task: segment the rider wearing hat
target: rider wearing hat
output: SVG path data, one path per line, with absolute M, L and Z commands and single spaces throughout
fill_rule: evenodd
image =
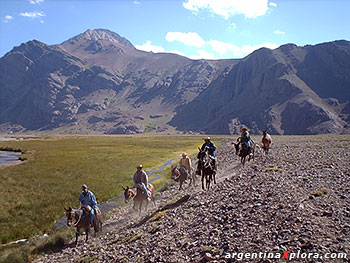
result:
M 95 196 L 92 191 L 88 190 L 88 188 L 86 184 L 83 184 L 82 187 L 82 191 L 79 198 L 79 203 L 80 205 L 89 206 L 91 207 L 90 213 L 91 225 L 93 225 L 93 220 L 95 213 L 95 209 L 97 210 L 98 208 Z
M 143 166 L 141 164 L 136 167 L 137 169 L 137 170 L 133 176 L 134 187 L 133 185 L 131 188 L 135 188 L 137 185 L 141 185 L 144 191 L 147 195 L 147 197 L 150 201 L 151 195 L 150 190 L 149 192 L 147 188 L 148 184 L 148 177 L 147 173 L 143 170 Z
M 212 142 L 210 137 L 208 136 L 207 136 L 203 138 L 204 142 L 204 143 L 201 148 L 201 151 L 205 151 L 203 150 L 208 149 L 208 152 L 212 159 L 212 162 L 214 166 L 215 174 L 217 169 L 216 164 L 216 160 L 215 153 L 216 147 L 214 143 Z M 200 174 L 199 169 L 198 167 L 196 173 L 199 174 Z M 198 159 L 200 158 L 199 153 L 197 157 Z
M 237 140 L 239 145 L 240 143 L 242 148 L 245 146 L 243 145 L 247 145 L 250 153 L 248 154 L 252 155 L 252 153 L 250 151 L 251 147 L 254 142 L 251 138 L 249 133 L 249 129 L 246 127 L 242 127 L 241 130 L 241 135 Z
M 192 169 L 191 159 L 189 158 L 185 152 L 181 154 L 182 158 L 180 160 L 180 170 L 181 168 L 185 170 L 186 174 L 186 178 L 188 179 Z
M 243 127 L 241 130 L 241 137 L 240 141 L 242 144 L 245 143 L 250 147 L 251 145 L 251 140 L 249 132 L 249 129 L 247 127 Z

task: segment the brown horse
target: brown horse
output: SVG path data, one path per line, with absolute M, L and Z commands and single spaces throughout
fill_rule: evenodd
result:
M 85 242 L 89 241 L 88 240 L 88 236 L 90 229 L 91 225 L 90 224 L 90 210 L 91 208 L 87 206 L 82 206 L 81 209 L 72 209 L 70 206 L 68 210 L 65 208 L 67 220 L 67 226 L 72 226 L 76 227 L 76 236 L 75 245 L 77 245 L 78 241 L 78 237 L 80 234 L 80 229 L 84 229 L 86 234 L 86 238 Z M 95 209 L 94 223 L 93 227 L 94 227 L 95 235 L 95 237 L 97 232 L 102 231 L 102 214 L 99 210 Z M 74 224 L 73 220 L 75 220 Z
M 172 179 L 179 182 L 180 186 L 179 185 L 179 190 L 183 189 L 182 188 L 182 184 L 187 180 L 187 174 L 184 167 L 177 168 L 177 166 L 171 166 L 172 169 L 171 176 Z M 195 185 L 196 187 L 195 178 L 195 174 L 193 169 L 193 167 L 189 173 L 189 178 L 190 180 L 189 185 L 191 186 L 193 182 L 194 187 Z
M 262 139 L 262 143 L 263 147 L 262 147 L 265 153 L 265 155 L 267 155 L 270 148 L 270 146 L 272 143 L 272 139 L 270 135 L 270 134 L 267 133 L 267 130 L 262 130 L 263 135 Z
M 145 201 L 146 205 L 146 209 L 147 211 L 148 204 L 147 193 L 145 193 L 141 185 L 139 183 L 136 187 L 136 190 L 133 189 L 128 187 L 126 188 L 123 187 L 124 193 L 125 202 L 127 203 L 131 199 L 133 199 L 134 203 L 133 204 L 133 208 L 135 211 L 138 207 L 140 214 L 141 212 L 142 203 Z M 151 199 L 153 202 L 154 205 L 155 203 L 155 192 L 154 187 L 152 184 L 148 184 L 147 188 L 151 193 Z

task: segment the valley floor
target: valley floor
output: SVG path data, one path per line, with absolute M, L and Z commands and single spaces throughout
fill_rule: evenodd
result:
M 197 188 L 185 186 L 185 190 L 178 191 L 178 185 L 174 185 L 157 195 L 156 205 L 140 215 L 132 210 L 131 206 L 120 208 L 105 224 L 104 233 L 84 243 L 82 236 L 77 247 L 69 246 L 56 253 L 42 257 L 36 262 L 209 262 L 284 262 L 282 257 L 287 257 L 294 262 L 350 262 L 350 136 L 325 135 L 323 136 L 280 136 L 275 138 L 270 155 L 264 156 L 262 152 L 258 152 L 254 161 L 248 162 L 243 169 L 230 143 L 223 144 L 217 151 L 219 165 L 218 182 L 209 192 L 202 191 L 197 180 Z

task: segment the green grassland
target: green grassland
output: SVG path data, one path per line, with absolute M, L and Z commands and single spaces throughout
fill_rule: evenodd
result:
M 59 136 L 43 138 L 39 140 L 9 141 L 0 142 L 0 149 L 19 149 L 24 152 L 22 158 L 26 159 L 22 164 L 14 166 L 0 168 L 0 242 L 4 243 L 21 238 L 26 238 L 38 234 L 49 233 L 56 219 L 64 214 L 64 208 L 69 206 L 76 207 L 82 184 L 86 183 L 95 194 L 99 203 L 120 195 L 122 191 L 122 186 L 132 185 L 131 175 L 135 172 L 135 165 L 142 163 L 146 170 L 163 165 L 164 161 L 178 157 L 183 150 L 193 155 L 202 143 L 201 137 L 191 136 Z M 158 188 L 165 185 L 164 178 L 155 184 Z

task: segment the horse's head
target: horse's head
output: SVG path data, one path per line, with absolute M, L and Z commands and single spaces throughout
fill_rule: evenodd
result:
M 236 150 L 236 155 L 238 155 L 239 151 L 239 144 L 237 143 L 232 142 L 233 145 L 234 143 L 235 152 Z
M 132 199 L 132 193 L 131 189 L 127 186 L 126 188 L 122 187 L 124 191 L 124 195 L 125 203 L 127 203 L 130 199 L 131 197 Z
M 74 217 L 75 219 L 75 213 L 74 211 L 70 206 L 69 209 L 64 208 L 66 212 L 67 222 L 67 226 L 71 226 L 73 223 Z
M 208 152 L 208 148 L 206 146 L 204 150 L 202 150 L 199 148 L 198 147 L 199 151 L 198 156 L 199 161 L 200 161 L 202 162 L 206 156 Z
M 264 138 L 265 137 L 267 133 L 267 129 L 265 130 L 261 130 L 263 134 Z
M 131 194 L 130 195 L 130 190 L 129 186 L 125 187 L 127 188 L 123 187 L 124 193 L 124 197 L 125 203 L 129 202 Z
M 176 165 L 172 165 L 171 168 L 171 178 L 176 181 L 177 181 L 178 178 L 180 174 L 178 169 Z

